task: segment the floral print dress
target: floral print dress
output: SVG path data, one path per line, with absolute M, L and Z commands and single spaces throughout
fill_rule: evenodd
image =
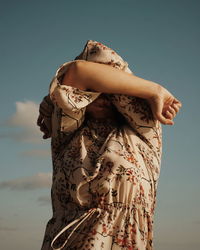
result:
M 120 94 L 108 94 L 110 100 L 122 118 L 114 120 L 108 119 L 103 121 L 86 117 L 86 107 L 102 93 L 82 90 L 61 84 L 62 77 L 71 62 L 67 62 L 60 67 L 50 85 L 50 96 L 54 104 L 49 105 L 44 99 L 40 109 L 51 106 L 52 136 L 51 142 L 53 170 L 52 186 L 51 191 L 53 214 L 47 224 L 41 250 L 59 249 L 72 250 L 118 250 L 122 249 L 135 250 L 153 250 L 153 222 L 157 187 L 160 171 L 162 148 L 162 135 L 160 122 L 154 119 L 150 108 L 146 100 L 131 96 Z

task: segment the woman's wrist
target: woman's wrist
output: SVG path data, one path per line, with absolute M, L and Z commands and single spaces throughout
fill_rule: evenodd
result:
M 163 87 L 159 84 L 154 82 L 150 82 L 151 84 L 149 86 L 149 90 L 147 87 L 147 90 L 146 97 L 144 98 L 149 99 L 158 97 L 160 92 L 161 92 Z
M 152 81 L 146 80 L 142 78 L 138 77 L 139 78 L 133 81 L 136 82 L 133 87 L 131 95 L 133 95 L 144 99 L 148 99 L 155 98 L 159 95 L 160 91 L 162 91 L 162 86 L 159 84 Z

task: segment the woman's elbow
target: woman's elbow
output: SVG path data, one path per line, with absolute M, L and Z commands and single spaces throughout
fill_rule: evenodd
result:
M 75 87 L 84 90 L 86 89 L 81 79 L 82 79 L 83 66 L 85 62 L 84 60 L 74 60 L 69 66 L 69 67 L 66 72 L 63 79 L 62 84 L 65 85 Z

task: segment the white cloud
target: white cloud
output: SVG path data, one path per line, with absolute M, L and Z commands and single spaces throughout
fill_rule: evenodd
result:
M 19 178 L 11 180 L 5 181 L 0 182 L 0 189 L 4 189 L 7 188 L 13 190 L 31 190 L 45 188 L 50 188 L 52 180 L 52 174 L 50 173 L 38 173 L 38 174 L 31 176 Z
M 16 112 L 9 120 L 10 125 L 25 127 L 28 127 L 32 129 L 35 129 L 35 125 L 34 122 L 36 121 L 38 113 L 39 105 L 34 102 L 30 101 L 27 101 L 23 102 L 16 102 Z
M 17 128 L 21 128 L 21 130 L 19 131 L 12 131 L 8 133 L 1 134 L 0 137 L 5 138 L 10 138 L 19 141 L 33 143 L 38 143 L 42 142 L 42 133 L 36 123 L 37 123 L 37 119 L 39 114 L 39 104 L 36 103 L 32 101 L 25 101 L 23 102 L 16 102 L 16 112 L 6 121 L 1 125 L 3 125 L 7 127 Z

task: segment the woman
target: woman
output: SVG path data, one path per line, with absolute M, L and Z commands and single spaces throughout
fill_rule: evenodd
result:
M 138 250 L 153 250 L 153 220 L 156 198 L 156 193 L 160 169 L 162 146 L 161 124 L 174 125 L 173 120 L 182 105 L 172 94 L 159 84 L 135 76 L 129 68 L 127 63 L 114 51 L 101 43 L 93 40 L 88 40 L 81 54 L 73 60 L 62 65 L 57 71 L 50 85 L 49 95 L 45 97 L 40 105 L 40 114 L 38 118 L 38 124 L 44 134 L 43 139 L 51 137 L 53 172 L 52 187 L 51 191 L 53 214 L 47 225 L 43 242 L 42 250 L 59 249 L 70 249 L 93 250 L 108 249 L 117 250 L 121 249 Z

